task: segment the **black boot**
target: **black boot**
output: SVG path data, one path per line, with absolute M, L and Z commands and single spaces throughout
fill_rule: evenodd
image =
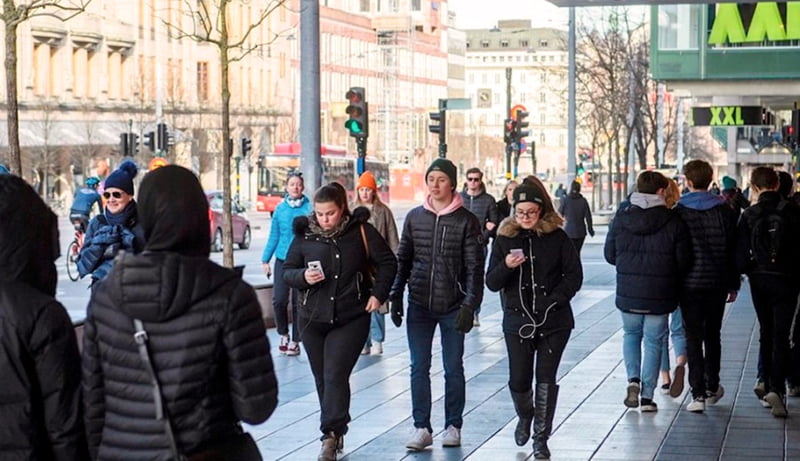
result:
M 531 434 L 531 426 L 534 414 L 533 395 L 533 391 L 529 390 L 525 392 L 517 392 L 510 390 L 516 413 L 518 417 L 518 422 L 515 431 L 515 441 L 518 446 L 524 446 L 530 438 Z
M 536 383 L 535 406 L 533 428 L 534 433 L 533 437 L 534 459 L 550 459 L 550 451 L 547 445 L 547 441 L 551 433 L 557 398 L 559 385 L 547 383 Z

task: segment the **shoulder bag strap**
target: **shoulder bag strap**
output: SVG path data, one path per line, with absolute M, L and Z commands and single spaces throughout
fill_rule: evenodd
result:
M 174 459 L 180 461 L 186 458 L 179 453 L 176 439 L 174 435 L 171 423 L 163 403 L 163 396 L 161 392 L 161 387 L 151 360 L 148 345 L 148 335 L 141 320 L 137 319 L 133 319 L 134 327 L 135 331 L 134 338 L 138 348 L 140 356 L 150 377 L 151 383 L 153 387 L 153 394 L 156 412 L 155 419 L 163 421 L 167 437 Z
M 363 223 L 360 227 L 360 229 L 362 240 L 366 253 L 367 258 L 369 261 L 370 257 L 370 251 L 366 235 L 365 229 Z

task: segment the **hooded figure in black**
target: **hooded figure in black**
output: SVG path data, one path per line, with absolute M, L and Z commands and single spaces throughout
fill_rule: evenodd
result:
M 277 385 L 259 305 L 254 290 L 233 271 L 209 260 L 210 238 L 207 201 L 198 180 L 190 171 L 178 166 L 166 166 L 149 173 L 141 184 L 138 213 L 147 243 L 142 254 L 121 253 L 116 257 L 112 270 L 92 295 L 86 321 L 83 356 L 83 380 L 86 425 L 92 459 L 116 460 L 169 459 L 171 452 L 163 421 L 155 419 L 155 402 L 151 382 L 134 340 L 133 318 L 141 320 L 148 334 L 150 354 L 160 383 L 165 405 L 181 454 L 193 454 L 219 446 L 240 432 L 240 421 L 255 425 L 266 420 L 277 406 Z
M 39 460 L 81 460 L 87 457 L 86 443 L 80 409 L 80 358 L 73 328 L 64 307 L 54 299 L 57 277 L 54 261 L 59 256 L 57 219 L 32 188 L 19 177 L 6 174 L 0 176 L 0 261 L 0 331 L 0 392 L 2 400 L 0 407 L 0 451 L 2 459 Z

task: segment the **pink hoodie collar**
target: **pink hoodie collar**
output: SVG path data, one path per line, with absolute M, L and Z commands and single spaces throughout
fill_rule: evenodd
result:
M 427 196 L 423 204 L 424 208 L 429 211 L 438 216 L 446 215 L 451 213 L 463 206 L 463 200 L 460 193 L 453 192 L 453 198 L 450 204 L 438 212 L 434 209 L 430 195 Z

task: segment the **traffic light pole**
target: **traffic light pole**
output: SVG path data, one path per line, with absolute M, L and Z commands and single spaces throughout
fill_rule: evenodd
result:
M 506 71 L 506 113 L 508 117 L 511 117 L 511 106 L 512 72 L 512 68 L 507 66 Z M 512 142 L 506 146 L 506 179 L 511 181 L 512 175 L 512 155 L 514 150 L 513 145 L 518 143 L 513 139 Z M 518 146 L 517 151 L 518 153 Z
M 302 90 L 300 96 L 301 103 L 300 112 L 300 140 L 302 148 L 301 157 L 301 166 L 306 188 L 313 191 L 319 188 L 322 180 L 320 114 L 320 26 L 319 22 L 320 10 L 319 0 L 300 0 L 300 40 L 302 44 L 300 52 L 300 86 Z

